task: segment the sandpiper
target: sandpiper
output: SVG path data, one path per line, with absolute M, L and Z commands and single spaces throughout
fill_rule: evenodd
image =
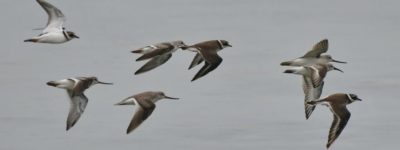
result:
M 72 78 L 64 79 L 56 81 L 51 81 L 47 82 L 47 85 L 52 86 L 59 88 L 66 89 L 68 94 L 70 98 L 70 108 L 67 120 L 67 125 L 66 129 L 67 131 L 72 127 L 73 127 L 83 113 L 88 102 L 88 98 L 84 95 L 84 91 L 90 87 L 91 86 L 97 84 L 105 84 L 110 85 L 113 83 L 107 83 L 99 81 L 96 77 L 75 77 L 77 78 Z
M 329 55 L 325 54 L 326 55 L 321 55 L 322 53 L 326 53 L 328 50 L 328 41 L 327 39 L 323 39 L 323 40 L 314 45 L 312 49 L 310 50 L 303 56 L 290 61 L 286 61 L 281 63 L 280 65 L 283 66 L 309 66 L 318 63 L 327 63 L 331 62 L 342 63 L 346 63 L 346 62 L 335 60 Z
M 66 31 L 64 27 L 63 28 L 63 24 L 66 20 L 64 14 L 57 8 L 44 0 L 37 0 L 37 2 L 41 5 L 48 15 L 48 20 L 47 25 L 44 29 L 41 34 L 37 36 L 30 39 L 24 40 L 24 42 L 45 43 L 57 44 L 66 42 L 71 40 L 74 38 L 79 38 L 75 33 L 70 31 Z
M 361 101 L 361 100 L 357 95 L 353 94 L 336 93 L 329 96 L 323 99 L 315 101 L 311 101 L 307 104 L 315 105 L 319 104 L 326 105 L 329 107 L 334 116 L 333 121 L 330 128 L 328 140 L 326 147 L 329 148 L 331 145 L 338 137 L 341 133 L 345 127 L 347 123 L 350 118 L 351 114 L 346 107 L 346 105 L 350 104 L 355 101 Z
M 143 92 L 129 97 L 114 105 L 136 105 L 137 109 L 127 129 L 126 133 L 128 134 L 138 127 L 139 125 L 149 117 L 155 108 L 156 107 L 155 102 L 162 99 L 168 99 L 177 100 L 180 98 L 175 98 L 167 96 L 162 92 L 158 91 L 146 91 L 148 92 Z
M 227 47 L 233 47 L 225 40 L 209 40 L 211 41 L 206 41 L 189 46 L 185 46 L 181 49 L 186 50 L 192 51 L 197 53 L 190 66 L 189 69 L 199 64 L 204 60 L 205 60 L 205 64 L 194 77 L 191 81 L 193 81 L 207 74 L 217 68 L 222 61 L 222 57 L 218 56 L 217 52 Z
M 343 71 L 335 67 L 331 64 L 327 63 L 329 64 L 315 64 L 311 66 L 305 66 L 295 67 L 285 70 L 284 73 L 289 73 L 302 75 L 303 77 L 303 91 L 305 95 L 304 103 L 305 107 L 305 113 L 306 119 L 308 119 L 312 113 L 315 108 L 315 106 L 307 104 L 307 102 L 313 101 L 319 99 L 321 95 L 324 83 L 324 79 L 328 71 L 335 70 L 342 72 L 344 72 Z
M 143 54 L 142 56 L 137 59 L 136 60 L 136 61 L 140 61 L 153 58 L 149 61 L 143 66 L 135 72 L 135 75 L 149 71 L 163 64 L 168 61 L 171 57 L 173 52 L 174 52 L 178 49 L 184 46 L 186 46 L 183 41 L 174 41 L 170 42 L 165 42 L 152 45 L 140 48 L 136 50 L 133 50 L 132 53 L 138 53 Z

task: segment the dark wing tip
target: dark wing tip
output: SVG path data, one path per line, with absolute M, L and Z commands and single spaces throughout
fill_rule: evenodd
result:
M 137 75 L 143 73 L 142 69 L 137 70 L 134 74 L 135 75 Z
M 128 128 L 126 132 L 126 134 L 132 133 L 130 132 L 133 131 Z
M 194 76 L 196 77 L 192 78 L 191 82 L 192 82 L 198 79 L 198 77 Z
M 140 57 L 135 60 L 138 61 L 144 60 L 144 58 Z
M 332 143 L 328 143 L 327 142 L 326 147 L 328 150 L 329 148 L 330 147 Z
M 68 125 L 67 125 L 66 130 L 67 132 L 70 128 L 71 129 L 72 126 Z

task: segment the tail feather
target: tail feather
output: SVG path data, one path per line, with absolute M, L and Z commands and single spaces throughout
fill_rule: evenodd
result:
M 57 83 L 53 81 L 48 82 L 46 83 L 47 85 L 56 87 L 57 85 Z
M 279 64 L 282 66 L 290 66 L 291 64 L 291 62 L 290 61 L 286 61 Z
M 26 42 L 34 42 L 34 43 L 38 42 L 38 39 L 27 39 L 23 41 Z
M 130 52 L 134 53 L 142 53 L 144 51 L 142 50 L 134 50 Z
M 288 69 L 283 72 L 284 73 L 295 73 L 296 71 L 292 69 Z

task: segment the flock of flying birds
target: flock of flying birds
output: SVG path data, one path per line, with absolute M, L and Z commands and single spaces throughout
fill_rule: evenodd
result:
M 357 95 L 349 93 L 339 93 L 333 94 L 325 98 L 320 99 L 320 98 L 324 84 L 324 79 L 327 73 L 332 70 L 342 71 L 334 66 L 329 62 L 343 63 L 347 62 L 339 61 L 334 59 L 329 55 L 322 53 L 326 53 L 328 49 L 328 40 L 324 39 L 316 44 L 303 56 L 290 61 L 281 62 L 281 66 L 288 66 L 292 67 L 284 71 L 284 73 L 295 74 L 301 75 L 303 80 L 303 91 L 305 96 L 304 100 L 305 114 L 306 120 L 310 117 L 316 106 L 318 104 L 324 105 L 330 108 L 330 109 L 333 114 L 333 120 L 330 129 L 328 137 L 328 141 L 325 147 L 329 148 L 333 142 L 337 139 L 345 127 L 347 123 L 350 118 L 350 113 L 346 107 L 346 105 L 353 103 L 355 101 L 362 101 Z
M 339 93 L 333 94 L 325 98 L 320 98 L 324 84 L 324 79 L 327 73 L 332 70 L 343 71 L 333 66 L 330 62 L 343 63 L 347 63 L 340 61 L 334 60 L 331 56 L 322 54 L 327 52 L 328 48 L 328 40 L 324 39 L 316 44 L 314 47 L 303 56 L 293 60 L 280 63 L 283 66 L 291 67 L 283 72 L 285 73 L 301 75 L 303 80 L 304 102 L 306 120 L 308 119 L 318 104 L 328 106 L 333 114 L 333 121 L 329 132 L 328 141 L 326 147 L 329 148 L 332 143 L 336 140 L 345 127 L 350 117 L 350 113 L 345 106 L 355 101 L 362 101 L 355 94 Z M 189 46 L 182 41 L 175 41 L 159 43 L 133 50 L 132 53 L 143 54 L 136 61 L 150 60 L 134 73 L 137 75 L 149 71 L 165 63 L 172 57 L 172 53 L 180 49 L 195 52 L 196 54 L 189 67 L 190 69 L 204 62 L 204 65 L 192 79 L 194 81 L 206 75 L 210 72 L 217 68 L 222 61 L 222 57 L 218 56 L 217 52 L 227 47 L 233 47 L 225 40 L 212 40 L 202 42 Z M 67 120 L 67 124 L 66 131 L 74 126 L 84 111 L 89 99 L 85 96 L 84 91 L 95 84 L 104 84 L 109 85 L 113 83 L 100 82 L 96 77 L 76 77 L 60 80 L 47 82 L 47 85 L 65 89 L 69 95 L 70 101 L 70 108 Z M 66 19 L 64 14 L 57 8 L 44 0 L 35 0 L 41 5 L 48 15 L 48 20 L 47 25 L 38 36 L 26 40 L 23 42 L 44 43 L 58 44 L 67 42 L 75 38 L 79 38 L 74 32 L 68 31 L 62 26 Z M 179 98 L 170 97 L 159 91 L 147 91 L 129 97 L 114 105 L 136 105 L 137 109 L 127 129 L 127 134 L 131 132 L 135 129 L 145 120 L 149 117 L 156 107 L 155 102 L 162 99 L 178 100 Z

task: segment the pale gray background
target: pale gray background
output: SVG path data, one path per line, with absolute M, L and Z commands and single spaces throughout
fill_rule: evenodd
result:
M 148 1 L 110 0 L 85 1 L 81 0 L 50 0 L 50 2 L 61 9 L 67 17 L 66 28 L 77 33 L 82 38 L 60 45 L 22 43 L 21 41 L 41 33 L 30 29 L 44 26 L 47 20 L 46 14 L 34 0 L 1 0 L 0 5 L 1 22 L 0 89 L 2 98 L 0 108 L 0 150 L 53 149 L 61 150 L 80 149 L 102 150 L 115 149 L 140 149 L 193 150 L 208 149 L 231 150 L 256 149 L 280 149 L 312 150 L 324 149 L 332 116 L 327 107 L 317 107 L 310 120 L 305 121 L 300 77 L 281 73 L 285 68 L 278 65 L 282 61 L 301 56 L 315 43 L 324 38 L 329 38 L 329 53 L 339 60 L 349 61 L 344 65 L 336 65 L 346 73 L 332 72 L 327 76 L 323 96 L 338 92 L 350 92 L 358 94 L 364 101 L 355 103 L 349 106 L 352 116 L 346 128 L 331 149 L 396 150 L 400 136 L 399 95 L 400 82 L 398 69 L 400 13 L 398 0 L 346 0 L 332 1 L 326 0 L 298 1 L 280 0 L 269 1 L 191 0 Z M 218 53 L 225 59 L 216 70 L 195 82 L 189 82 L 200 66 L 188 72 L 187 68 L 194 54 L 190 52 L 177 51 L 170 61 L 155 70 L 135 77 L 133 72 L 145 63 L 133 61 L 139 56 L 130 53 L 130 50 L 153 43 L 181 39 L 189 44 L 212 39 L 226 39 L 234 46 Z M 65 91 L 47 86 L 45 82 L 69 77 L 94 75 L 107 82 L 115 82 L 113 86 L 97 85 L 88 90 L 89 103 L 84 114 L 74 128 L 66 133 L 65 122 L 69 105 Z M 125 97 L 147 90 L 161 90 L 172 96 L 180 97 L 181 101 L 160 101 L 152 116 L 130 135 L 124 133 L 134 110 L 131 106 L 112 106 Z

